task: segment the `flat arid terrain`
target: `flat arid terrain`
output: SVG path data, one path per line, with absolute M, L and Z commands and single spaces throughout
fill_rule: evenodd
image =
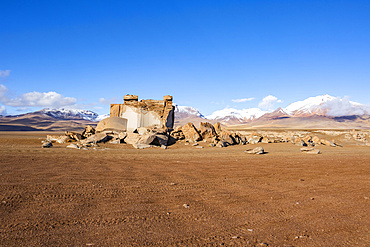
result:
M 56 144 L 51 148 L 41 148 L 41 141 L 45 139 L 47 132 L 0 132 L 0 246 L 7 246 L 221 246 L 370 246 L 370 240 L 370 198 L 370 146 L 343 143 L 343 147 L 318 146 L 322 154 L 316 155 L 301 152 L 300 147 L 290 143 L 263 143 L 231 146 L 226 148 L 209 147 L 207 143 L 199 142 L 203 149 L 179 142 L 165 150 L 161 148 L 135 149 L 129 144 L 101 144 L 98 148 L 86 150 L 68 149 L 66 144 Z M 250 155 L 244 151 L 261 145 L 267 153 L 262 155 Z

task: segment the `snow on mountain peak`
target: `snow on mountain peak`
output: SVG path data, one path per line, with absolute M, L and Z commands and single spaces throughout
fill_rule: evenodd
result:
M 325 94 L 326 95 L 322 95 L 314 97 L 310 97 L 302 101 L 298 101 L 290 104 L 288 107 L 284 108 L 284 111 L 290 115 L 297 114 L 311 114 L 315 112 L 321 104 L 326 103 L 324 102 L 330 101 L 335 99 L 335 97 Z
M 52 117 L 62 119 L 82 119 L 92 121 L 97 121 L 99 117 L 100 116 L 96 113 L 88 110 L 70 109 L 61 108 L 59 109 L 46 108 L 39 111 L 41 112 Z
M 232 108 L 224 108 L 226 109 L 216 111 L 211 114 L 212 115 L 206 116 L 207 119 L 218 120 L 222 120 L 227 121 L 228 118 L 232 118 L 241 120 L 241 121 L 245 120 L 249 120 L 253 119 L 258 118 L 268 112 L 264 111 L 258 108 L 251 108 L 239 110 Z
M 175 117 L 178 118 L 196 117 L 204 118 L 204 116 L 200 113 L 198 109 L 192 107 L 186 106 L 180 106 L 176 104 L 174 104 L 175 108 Z
M 283 110 L 290 115 L 298 116 L 307 115 L 313 115 L 313 114 L 330 116 L 333 117 L 355 115 L 362 115 L 370 113 L 370 107 L 359 103 L 350 101 L 348 97 L 341 98 L 339 97 L 334 97 L 327 94 L 314 97 L 310 97 L 302 101 L 298 101 L 291 104 Z

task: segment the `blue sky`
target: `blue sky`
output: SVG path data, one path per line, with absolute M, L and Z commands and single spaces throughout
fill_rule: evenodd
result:
M 120 103 L 124 94 L 137 94 L 141 98 L 161 99 L 163 95 L 172 94 L 176 103 L 196 107 L 205 115 L 227 107 L 241 108 L 257 107 L 265 96 L 275 96 L 274 107 L 285 106 L 295 101 L 322 94 L 328 94 L 341 97 L 349 96 L 351 100 L 366 104 L 370 104 L 370 1 L 314 1 L 277 1 L 111 1 L 107 0 L 83 1 L 40 1 L 0 0 L 0 111 L 15 114 L 50 107 L 72 107 L 92 110 L 100 114 L 109 113 L 109 103 Z M 234 102 L 238 99 L 251 99 L 241 102 Z

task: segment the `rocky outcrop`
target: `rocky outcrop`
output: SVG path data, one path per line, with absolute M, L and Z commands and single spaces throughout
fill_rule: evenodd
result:
M 172 129 L 174 122 L 174 108 L 172 101 L 173 100 L 172 96 L 167 95 L 163 97 L 163 100 L 154 100 L 148 99 L 139 101 L 137 95 L 127 95 L 123 96 L 124 102 L 123 104 L 111 104 L 110 115 L 112 117 L 117 117 L 127 119 L 127 131 L 133 131 L 140 127 L 149 127 L 156 126 L 159 128 L 165 128 Z
M 91 127 L 93 126 L 88 125 L 88 127 L 87 125 L 81 135 L 85 138 L 89 137 L 90 136 L 95 134 L 95 128 Z
M 187 123 L 186 125 L 182 126 L 182 129 L 181 129 L 184 135 L 186 140 L 190 142 L 194 142 L 202 140 L 202 138 L 198 131 L 192 123 Z
M 201 122 L 200 124 L 199 133 L 203 140 L 209 140 L 217 136 L 217 134 L 214 127 L 211 123 L 207 122 Z
M 96 128 L 96 132 L 110 131 L 123 132 L 127 130 L 127 119 L 122 118 L 113 116 L 111 116 L 100 121 L 97 126 Z

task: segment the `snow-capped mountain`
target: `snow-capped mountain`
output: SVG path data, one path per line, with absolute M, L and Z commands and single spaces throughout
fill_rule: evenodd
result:
M 237 123 L 237 122 L 241 123 L 258 118 L 268 112 L 264 111 L 258 108 L 252 108 L 239 110 L 232 108 L 224 108 L 226 109 L 216 111 L 211 114 L 211 115 L 205 117 L 208 119 L 218 121 L 224 123 Z
M 343 98 L 335 97 L 326 94 L 314 97 L 310 97 L 304 100 L 295 102 L 290 104 L 285 108 L 279 108 L 274 111 L 264 111 L 258 108 L 252 108 L 240 110 L 231 108 L 227 108 L 213 112 L 212 114 L 205 117 L 208 119 L 218 121 L 225 124 L 230 124 L 245 123 L 257 120 L 269 120 L 283 118 L 306 117 L 315 116 L 332 117 L 355 116 L 370 115 L 370 106 L 351 101 L 346 97 Z
M 39 111 L 39 112 L 47 115 L 57 119 L 66 119 L 64 120 L 73 119 L 81 119 L 91 121 L 99 121 L 104 118 L 105 118 L 103 114 L 101 118 L 97 113 L 87 110 L 67 109 L 62 108 L 58 109 L 56 109 L 47 108 Z
M 370 115 L 370 106 L 365 105 L 355 102 L 349 100 L 348 97 L 340 98 L 331 96 L 326 94 L 314 97 L 310 97 L 302 101 L 298 101 L 291 104 L 287 107 L 283 109 L 287 114 L 295 117 L 300 116 L 320 115 L 325 116 L 335 117 L 357 115 Z
M 175 108 L 175 117 L 178 118 L 187 118 L 191 117 L 204 118 L 204 116 L 196 109 L 192 107 L 186 106 L 180 106 L 176 104 L 174 104 Z

